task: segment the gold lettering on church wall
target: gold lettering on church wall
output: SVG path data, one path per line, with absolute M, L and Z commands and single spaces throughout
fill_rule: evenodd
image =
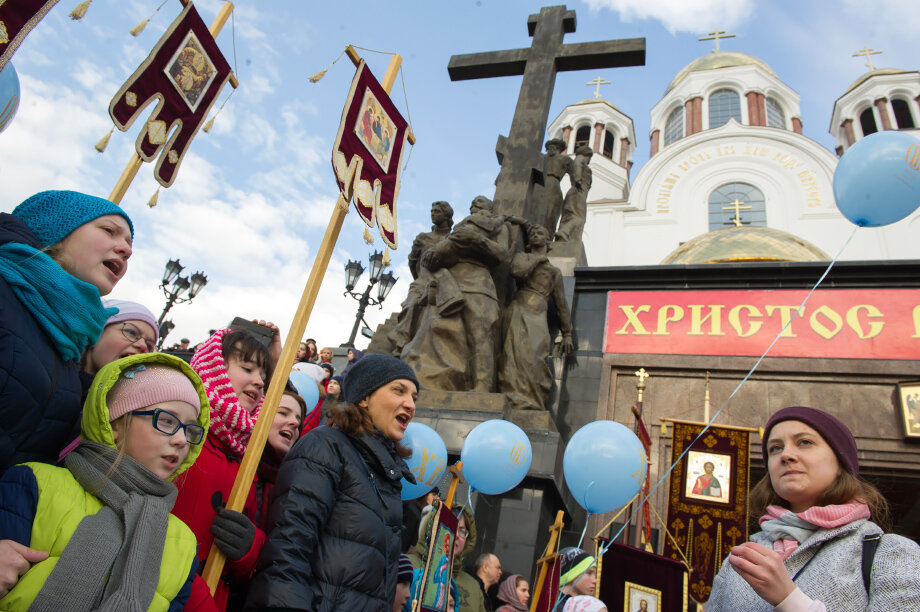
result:
M 684 173 L 713 159 L 732 157 L 748 157 L 759 158 L 776 163 L 782 170 L 794 173 L 805 194 L 807 207 L 818 207 L 822 205 L 822 200 L 820 188 L 815 171 L 806 166 L 804 162 L 785 152 L 773 150 L 769 147 L 749 144 L 742 145 L 726 144 L 696 150 L 678 161 L 664 174 L 664 178 L 658 183 L 655 196 L 656 210 L 657 214 L 666 214 L 671 212 L 671 200 L 675 185 Z

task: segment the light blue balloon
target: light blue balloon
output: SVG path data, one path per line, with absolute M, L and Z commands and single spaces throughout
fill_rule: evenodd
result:
M 565 449 L 563 460 L 563 470 L 566 483 L 575 500 L 590 513 L 606 513 L 624 506 L 638 493 L 644 481 L 647 467 L 645 451 L 637 436 L 625 426 L 614 421 L 600 420 L 585 425 L 572 436 Z
M 872 134 L 858 141 L 844 153 L 835 170 L 833 180 L 833 191 L 838 209 L 849 220 L 858 226 L 873 227 L 888 225 L 905 218 L 920 206 L 920 139 L 903 132 L 887 130 Z
M 20 99 L 20 85 L 18 75 L 11 62 L 7 62 L 3 70 L 0 70 L 0 134 L 4 131 L 11 122 L 18 108 Z
M 499 419 L 483 421 L 469 433 L 461 449 L 462 473 L 472 488 L 486 494 L 498 494 L 503 493 L 517 486 L 528 472 L 532 461 L 532 449 L 529 439 L 523 430 L 509 421 Z
M 309 374 L 298 371 L 292 371 L 289 376 L 289 380 L 304 400 L 307 408 L 307 414 L 310 414 L 316 406 L 319 400 L 319 388 L 315 380 Z
M 415 499 L 429 492 L 437 483 L 443 475 L 447 465 L 448 457 L 446 446 L 443 440 L 435 430 L 423 423 L 411 422 L 408 426 L 402 440 L 402 445 L 410 449 L 413 453 L 406 461 L 417 482 L 416 484 L 409 483 L 405 478 L 401 479 L 402 484 L 401 499 L 406 500 Z

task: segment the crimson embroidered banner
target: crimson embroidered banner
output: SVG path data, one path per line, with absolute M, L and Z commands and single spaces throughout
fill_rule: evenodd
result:
M 221 89 L 231 75 L 231 69 L 192 3 L 189 3 L 159 41 L 150 54 L 118 91 L 110 103 L 109 109 L 112 119 L 121 131 L 127 131 L 147 105 L 155 101 L 157 105 L 137 139 L 136 150 L 139 157 L 148 162 L 159 156 L 154 171 L 155 177 L 162 186 L 169 187 L 174 182 L 179 167 L 191 141 L 205 120 Z
M 673 539 L 665 539 L 663 555 L 675 560 L 686 560 L 692 569 L 689 584 L 690 596 L 700 604 L 709 600 L 713 580 L 732 547 L 747 541 L 747 497 L 749 486 L 749 444 L 751 428 L 712 426 L 699 441 L 693 442 L 704 428 L 705 424 L 673 420 L 673 438 L 671 463 L 676 464 L 671 474 L 666 525 Z M 677 462 L 689 445 L 689 451 Z
M 597 565 L 597 597 L 605 603 L 609 611 L 642 612 L 688 612 L 688 572 L 684 563 L 614 542 L 599 559 Z M 597 538 L 595 555 L 609 541 L 605 538 Z
M 0 0 L 0 71 L 6 65 L 19 46 L 28 34 L 59 0 Z
M 377 225 L 384 242 L 391 248 L 397 249 L 396 200 L 399 192 L 401 164 L 408 137 L 408 125 L 382 87 L 362 60 L 357 70 L 347 99 L 333 150 L 332 163 L 340 192 L 348 199 L 353 197 L 355 207 L 362 220 L 370 227 Z

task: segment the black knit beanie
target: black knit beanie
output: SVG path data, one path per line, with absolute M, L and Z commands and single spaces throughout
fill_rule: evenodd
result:
M 411 367 L 402 361 L 392 356 L 381 354 L 370 354 L 353 363 L 344 381 L 343 397 L 346 402 L 354 404 L 371 395 L 375 390 L 392 381 L 400 379 L 407 379 L 411 381 L 419 388 L 419 383 Z

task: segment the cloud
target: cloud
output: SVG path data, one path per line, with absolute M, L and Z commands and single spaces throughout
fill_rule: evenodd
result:
M 723 29 L 735 27 L 752 14 L 753 8 L 753 0 L 695 0 L 691 2 L 684 0 L 584 0 L 594 10 L 607 9 L 617 12 L 623 22 L 647 19 L 659 20 L 670 33 L 683 32 L 707 32 L 716 27 Z

